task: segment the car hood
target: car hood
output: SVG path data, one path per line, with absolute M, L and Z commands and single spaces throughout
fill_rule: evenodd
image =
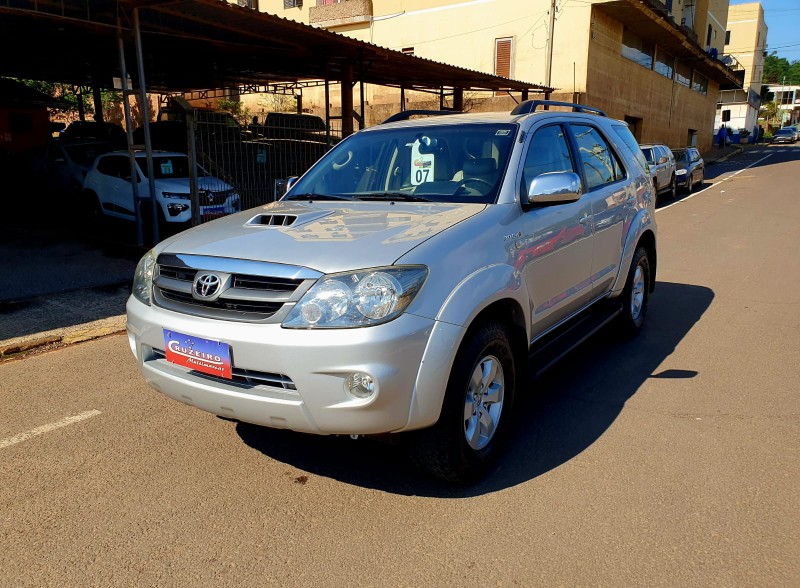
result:
M 317 203 L 295 202 L 278 202 L 222 218 L 180 234 L 168 240 L 159 252 L 180 253 L 272 262 L 307 267 L 325 273 L 389 265 L 422 242 L 485 209 L 486 204 L 374 202 L 325 202 Z

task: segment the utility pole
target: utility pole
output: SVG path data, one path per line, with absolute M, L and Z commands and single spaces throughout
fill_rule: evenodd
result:
M 556 9 L 556 0 L 551 0 L 551 4 L 549 14 L 549 24 L 547 44 L 546 50 L 547 54 L 545 78 L 545 85 L 551 88 L 552 59 L 553 53 L 553 47 L 554 29 Z

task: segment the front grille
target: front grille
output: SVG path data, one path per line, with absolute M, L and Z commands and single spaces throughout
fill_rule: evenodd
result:
M 233 288 L 287 292 L 292 292 L 296 290 L 302 282 L 302 280 L 283 279 L 279 278 L 257 276 L 239 275 L 233 275 Z
M 278 323 L 282 321 L 292 304 L 300 298 L 321 274 L 306 268 L 256 261 L 184 254 L 160 254 L 157 261 L 157 271 L 154 278 L 153 297 L 155 305 L 178 312 L 208 318 L 243 322 Z M 220 280 L 219 292 L 210 301 L 194 295 L 194 283 L 199 274 L 207 272 L 216 275 Z
M 210 205 L 215 205 L 224 204 L 229 196 L 233 193 L 233 190 L 216 191 L 209 191 L 203 190 L 200 194 L 200 203 L 205 206 Z
M 282 374 L 243 369 L 232 367 L 232 378 L 228 379 L 185 368 L 181 366 L 174 366 L 180 369 L 186 369 L 187 373 L 197 377 L 229 384 L 233 383 L 245 388 L 253 388 L 259 386 L 264 386 L 272 388 L 281 388 L 288 391 L 296 391 L 296 386 L 292 380 L 287 376 Z M 167 362 L 165 353 L 162 349 L 152 348 L 153 355 L 153 359 Z
M 159 275 L 162 276 L 177 280 L 191 282 L 193 281 L 197 270 L 188 268 L 183 268 L 165 265 L 159 265 Z
M 200 300 L 193 298 L 192 294 L 163 288 L 159 288 L 160 294 L 165 298 L 172 301 L 211 309 L 224 310 L 241 313 L 260 314 L 263 318 L 267 318 L 273 314 L 283 306 L 283 302 L 275 302 L 227 299 L 221 298 L 212 301 Z

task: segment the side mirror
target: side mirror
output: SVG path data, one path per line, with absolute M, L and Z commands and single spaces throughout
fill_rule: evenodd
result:
M 66 162 L 65 158 L 61 157 L 55 157 L 57 158 L 53 159 L 53 162 L 59 164 L 65 164 Z
M 551 205 L 578 201 L 582 193 L 580 176 L 572 172 L 548 172 L 535 177 L 530 186 L 527 197 L 528 204 Z
M 290 177 L 286 180 L 286 191 L 288 192 L 291 188 L 296 182 L 299 178 L 300 177 L 294 176 Z

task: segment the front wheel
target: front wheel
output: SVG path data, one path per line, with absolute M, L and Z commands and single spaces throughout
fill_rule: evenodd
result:
M 451 371 L 439 420 L 433 427 L 415 433 L 411 456 L 416 463 L 435 476 L 449 482 L 466 483 L 476 480 L 485 475 L 494 462 L 508 429 L 516 385 L 516 368 L 514 356 L 506 329 L 501 323 L 491 321 L 482 324 L 469 333 L 457 355 Z
M 692 193 L 694 188 L 692 176 L 691 174 L 688 174 L 687 183 L 687 188 L 686 186 L 687 193 L 691 194 Z
M 640 246 L 635 252 L 622 297 L 623 306 L 620 323 L 623 332 L 631 336 L 636 335 L 640 330 L 644 322 L 648 306 L 650 285 L 650 274 L 649 257 L 645 248 Z
M 673 175 L 671 180 L 669 192 L 669 197 L 672 201 L 673 200 L 677 197 L 677 181 L 676 176 Z

